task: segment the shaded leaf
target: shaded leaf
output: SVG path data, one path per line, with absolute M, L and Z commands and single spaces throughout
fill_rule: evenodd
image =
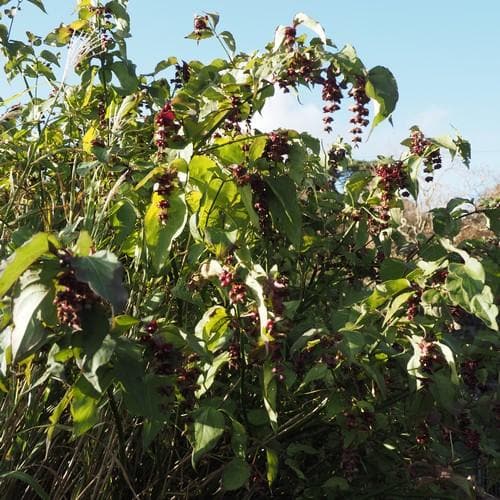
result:
M 92 255 L 84 257 L 75 257 L 71 259 L 71 265 L 75 270 L 76 278 L 80 281 L 88 284 L 92 291 L 111 304 L 114 314 L 121 312 L 125 306 L 127 299 L 127 293 L 123 283 L 123 272 L 122 265 L 114 254 L 108 251 L 99 251 Z
M 249 479 L 251 470 L 246 461 L 241 458 L 236 457 L 224 467 L 222 479 L 222 484 L 225 491 L 232 491 L 237 490 L 244 486 Z

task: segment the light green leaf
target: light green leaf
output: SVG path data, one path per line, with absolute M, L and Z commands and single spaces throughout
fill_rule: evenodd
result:
M 146 213 L 144 223 L 146 244 L 151 255 L 152 262 L 156 272 L 160 272 L 166 263 L 171 246 L 174 240 L 181 235 L 187 221 L 187 207 L 184 194 L 177 192 L 168 197 L 169 205 L 166 222 L 160 221 L 160 214 L 162 210 L 158 204 L 163 197 L 153 192 L 152 201 Z
M 71 413 L 73 421 L 73 432 L 75 436 L 80 436 L 92 428 L 99 421 L 97 400 L 82 391 L 77 382 L 72 390 L 71 409 Z
M 270 422 L 272 429 L 276 432 L 278 424 L 277 401 L 277 384 L 276 379 L 272 370 L 273 367 L 270 361 L 265 361 L 263 368 L 263 395 L 264 403 Z
M 294 18 L 294 23 L 302 24 L 310 29 L 316 33 L 322 42 L 322 43 L 326 45 L 327 41 L 325 32 L 322 26 L 318 22 L 311 18 L 307 15 L 303 13 L 297 13 Z
M 277 477 L 278 473 L 279 460 L 278 453 L 274 449 L 270 448 L 266 448 L 267 470 L 267 480 L 270 487 Z
M 195 336 L 204 341 L 207 349 L 211 352 L 214 352 L 222 346 L 226 342 L 228 333 L 228 328 L 231 318 L 223 307 L 219 306 L 213 306 L 205 312 L 202 318 L 197 324 L 195 328 Z
M 215 446 L 224 432 L 225 421 L 224 416 L 219 410 L 211 407 L 204 407 L 196 411 L 193 416 L 194 420 L 194 438 L 192 458 L 192 465 L 195 467 L 200 458 L 215 447 Z
M 38 346 L 44 343 L 47 333 L 41 322 L 40 317 L 41 312 L 48 297 L 50 302 L 49 289 L 41 283 L 34 282 L 23 289 L 20 295 L 14 300 L 13 317 L 14 327 L 11 338 L 12 356 L 14 361 L 18 361 L 22 359 Z
M 229 352 L 225 351 L 218 355 L 209 363 L 205 364 L 202 368 L 202 372 L 199 377 L 197 383 L 198 387 L 199 387 L 195 393 L 195 397 L 199 399 L 202 396 L 208 391 L 213 384 L 217 373 L 225 364 L 229 362 L 230 358 Z
M 1 264 L 0 281 L 0 297 L 1 299 L 23 273 L 36 261 L 43 255 L 49 251 L 49 245 L 51 244 L 55 247 L 59 246 L 57 240 L 52 236 L 46 233 L 38 233 L 14 252 L 6 261 Z

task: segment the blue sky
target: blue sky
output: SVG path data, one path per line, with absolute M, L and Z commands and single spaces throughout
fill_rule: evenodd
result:
M 445 169 L 438 180 L 443 191 L 448 188 L 455 194 L 477 194 L 478 190 L 500 183 L 500 95 L 498 82 L 500 78 L 500 2 L 496 0 L 483 0 L 475 2 L 444 0 L 405 2 L 398 0 L 343 2 L 333 0 L 299 1 L 295 0 L 236 2 L 218 0 L 171 2 L 164 0 L 130 0 L 133 36 L 129 43 L 130 56 L 143 72 L 151 71 L 158 61 L 172 55 L 188 60 L 193 59 L 207 60 L 224 55 L 215 41 L 207 40 L 199 44 L 183 38 L 191 29 L 194 14 L 204 11 L 218 12 L 221 16 L 220 30 L 227 29 L 235 35 L 239 50 L 248 52 L 262 47 L 272 39 L 276 25 L 290 23 L 295 13 L 302 11 L 321 22 L 328 35 L 338 47 L 351 42 L 367 67 L 380 64 L 390 68 L 399 83 L 400 101 L 394 115 L 394 129 L 385 123 L 377 128 L 368 142 L 359 149 L 358 156 L 368 158 L 377 153 L 398 154 L 399 141 L 407 135 L 408 127 L 418 123 L 429 136 L 452 133 L 455 126 L 472 144 L 473 160 L 470 175 L 455 163 L 456 175 Z M 291 99 L 279 95 L 258 123 L 262 127 L 279 125 L 309 129 L 318 135 L 321 131 L 321 123 L 316 123 L 321 105 L 317 95 L 305 94 L 302 108 Z M 47 16 L 25 1 L 14 26 L 13 38 L 22 38 L 26 29 L 42 35 L 62 21 L 71 19 L 74 2 L 67 0 L 46 0 Z M 12 92 L 3 83 L 0 87 L 0 96 L 5 98 Z

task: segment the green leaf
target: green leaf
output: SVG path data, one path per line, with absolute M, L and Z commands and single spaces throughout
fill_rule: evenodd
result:
M 369 172 L 363 171 L 359 171 L 352 174 L 349 178 L 344 187 L 350 198 L 353 205 L 357 202 L 360 194 L 364 188 L 371 180 L 372 176 Z
M 1 299 L 22 274 L 37 260 L 43 255 L 48 252 L 51 244 L 57 247 L 59 245 L 56 239 L 52 236 L 46 233 L 38 233 L 14 252 L 5 262 L 1 264 L 0 283 L 0 297 Z
M 392 73 L 386 68 L 382 66 L 377 66 L 368 71 L 368 79 L 365 88 L 367 96 L 374 100 L 375 117 L 372 121 L 372 129 L 385 119 L 390 117 L 396 106 L 399 97 L 397 83 Z
M 214 169 L 217 167 L 215 161 L 207 156 L 193 156 L 189 164 L 189 181 L 200 187 L 204 186 L 210 179 L 212 177 Z
M 394 280 L 389 280 L 377 285 L 375 289 L 371 295 L 365 300 L 370 308 L 371 309 L 375 309 L 386 302 L 388 299 L 411 286 L 410 282 L 406 279 L 398 279 Z
M 57 66 L 59 66 L 59 60 L 56 54 L 53 53 L 48 50 L 42 50 L 40 54 L 41 57 L 47 61 Z
M 143 361 L 143 352 L 141 348 L 127 339 L 120 337 L 120 341 L 116 344 L 115 353 L 113 360 L 113 374 L 118 383 L 122 393 L 124 402 L 127 409 L 132 415 L 141 416 L 155 420 L 160 419 L 162 415 L 160 406 L 162 400 L 159 394 L 158 377 L 145 373 L 145 369 Z
M 76 255 L 81 256 L 87 256 L 91 253 L 93 246 L 93 242 L 88 232 L 86 231 L 81 231 L 75 246 L 75 251 Z
M 28 0 L 28 2 L 29 2 L 36 6 L 45 13 L 47 13 L 46 11 L 43 3 L 42 0 Z
M 99 418 L 98 413 L 98 401 L 94 398 L 82 390 L 78 381 L 77 381 L 72 390 L 71 408 L 71 413 L 73 421 L 73 434 L 77 437 L 82 435 L 98 423 Z
M 401 306 L 407 302 L 416 292 L 405 292 L 407 293 L 402 293 L 395 297 L 387 310 L 384 320 L 383 326 L 387 325 L 396 313 L 400 310 Z
M 233 418 L 231 418 L 232 429 L 231 442 L 231 446 L 234 453 L 238 458 L 244 459 L 246 455 L 247 441 L 247 434 L 244 426 L 239 422 Z
M 196 411 L 193 416 L 194 422 L 194 438 L 192 458 L 192 465 L 195 467 L 200 458 L 215 447 L 220 438 L 224 432 L 225 421 L 224 416 L 219 410 L 211 407 L 203 407 Z
M 276 433 L 278 425 L 277 400 L 277 384 L 276 379 L 272 370 L 273 366 L 270 361 L 265 361 L 263 368 L 263 392 L 262 390 L 264 403 L 270 422 L 272 428 Z
M 216 143 L 218 147 L 214 150 L 214 154 L 221 159 L 224 163 L 228 165 L 233 164 L 242 164 L 245 160 L 245 155 L 243 151 L 240 143 L 235 143 L 229 137 L 224 139 L 219 139 Z
M 481 293 L 474 296 L 470 301 L 470 311 L 479 318 L 490 328 L 496 331 L 499 330 L 497 320 L 499 311 L 498 308 L 495 304 L 493 295 L 489 286 L 485 286 Z
M 237 457 L 226 465 L 223 472 L 222 481 L 223 489 L 226 491 L 234 491 L 239 489 L 245 485 L 249 478 L 251 470 L 246 461 L 241 458 Z
M 436 343 L 440 348 L 443 354 L 443 355 L 449 366 L 451 371 L 451 380 L 453 384 L 458 385 L 459 383 L 453 351 L 446 345 L 437 341 Z
M 231 319 L 224 308 L 220 306 L 214 306 L 207 310 L 201 319 L 197 324 L 195 328 L 195 335 L 204 341 L 207 349 L 211 352 L 213 352 L 220 348 L 227 340 L 228 328 Z
M 11 340 L 13 361 L 18 361 L 22 359 L 35 348 L 44 342 L 47 333 L 41 322 L 40 317 L 42 309 L 48 298 L 50 303 L 49 289 L 42 284 L 37 282 L 28 285 L 14 301 L 13 320 L 15 326 L 13 330 Z
M 28 474 L 24 472 L 19 470 L 14 470 L 16 471 L 11 471 L 0 473 L 0 480 L 6 480 L 11 479 L 21 481 L 25 483 L 43 500 L 50 500 L 49 496 L 41 486 L 33 477 Z
M 110 67 L 113 72 L 116 76 L 124 92 L 129 94 L 137 90 L 139 83 L 138 79 L 135 72 L 135 65 L 129 62 L 120 61 L 118 62 L 114 62 Z
M 314 381 L 321 380 L 328 374 L 328 366 L 324 363 L 319 363 L 309 369 L 309 370 L 305 376 L 303 381 L 299 388 L 300 390 L 309 384 Z
M 299 204 L 298 204 L 296 188 L 292 180 L 288 177 L 282 176 L 283 177 L 269 178 L 265 180 L 270 187 L 274 196 L 269 196 L 268 200 L 270 210 L 277 228 L 281 232 L 285 234 L 296 249 L 300 248 L 302 236 L 302 216 Z
M 236 43 L 234 37 L 231 33 L 227 31 L 222 31 L 219 35 L 222 39 L 231 52 L 235 53 L 236 49 Z
M 261 157 L 265 149 L 267 142 L 267 136 L 258 136 L 253 140 L 248 153 L 249 160 L 253 162 Z
M 269 486 L 271 486 L 277 477 L 278 473 L 279 460 L 278 453 L 274 449 L 270 448 L 266 448 L 267 472 L 267 478 Z
M 127 293 L 123 283 L 123 270 L 121 264 L 113 253 L 104 250 L 99 251 L 92 255 L 84 257 L 75 257 L 71 259 L 71 265 L 75 270 L 76 278 L 80 281 L 88 284 L 92 291 L 110 303 L 113 309 L 114 314 L 121 312 L 125 307 L 127 300 Z
M 146 213 L 144 223 L 146 244 L 150 253 L 154 269 L 159 273 L 166 263 L 171 246 L 173 242 L 182 232 L 187 221 L 187 207 L 184 194 L 178 191 L 168 196 L 169 206 L 167 210 L 167 219 L 165 223 L 160 220 L 160 214 L 162 210 L 159 205 L 160 201 L 164 197 L 153 192 L 152 201 Z
M 485 209 L 483 212 L 486 217 L 488 221 L 488 226 L 497 236 L 500 235 L 500 207 L 493 209 Z
M 253 194 L 250 185 L 245 185 L 243 186 L 238 186 L 238 191 L 240 195 L 240 198 L 248 214 L 250 221 L 254 227 L 258 229 L 260 226 L 259 222 L 259 218 L 254 208 L 253 203 Z
M 210 363 L 205 364 L 202 368 L 202 372 L 199 377 L 197 382 L 198 388 L 195 395 L 198 399 L 206 393 L 214 383 L 217 372 L 226 364 L 229 362 L 230 358 L 229 352 L 225 351 L 216 356 Z
M 322 26 L 318 22 L 311 18 L 307 15 L 303 13 L 297 13 L 294 18 L 294 23 L 298 24 L 302 24 L 310 29 L 316 33 L 322 42 L 322 43 L 326 45 L 327 41 L 325 32 Z

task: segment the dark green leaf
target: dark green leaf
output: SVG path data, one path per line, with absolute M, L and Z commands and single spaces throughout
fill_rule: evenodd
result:
M 269 205 L 273 219 L 278 230 L 286 235 L 292 244 L 298 249 L 300 248 L 302 236 L 302 216 L 299 204 L 298 204 L 296 188 L 292 180 L 288 177 L 283 176 L 281 177 L 265 179 L 270 187 L 274 196 L 269 196 Z
M 121 312 L 125 306 L 127 299 L 127 293 L 123 283 L 123 271 L 122 266 L 115 255 L 108 251 L 99 251 L 92 255 L 85 257 L 74 257 L 72 260 L 72 265 L 75 270 L 76 276 L 78 280 L 88 284 L 92 291 L 104 299 L 112 305 L 114 314 Z
M 47 13 L 46 11 L 43 3 L 42 0 L 27 0 L 31 3 L 36 6 L 45 13 Z
M 41 486 L 33 477 L 26 473 L 17 469 L 16 471 L 12 471 L 0 473 L 0 480 L 6 480 L 11 479 L 21 481 L 25 483 L 43 500 L 50 500 L 49 496 L 44 490 Z
M 219 410 L 211 407 L 203 407 L 196 411 L 194 415 L 194 438 L 192 458 L 193 467 L 195 467 L 200 458 L 209 451 L 214 448 L 217 443 L 224 432 L 225 421 L 224 416 Z
M 375 116 L 372 122 L 372 129 L 385 119 L 390 117 L 396 106 L 399 97 L 397 83 L 392 73 L 386 68 L 382 66 L 377 66 L 368 71 L 368 80 L 365 89 L 368 96 L 374 100 L 375 112 Z
M 246 461 L 241 458 L 235 458 L 225 466 L 222 479 L 222 484 L 225 491 L 232 491 L 237 490 L 244 486 L 249 479 L 251 470 Z
M 226 31 L 222 31 L 219 36 L 221 37 L 231 52 L 235 52 L 236 50 L 236 45 L 235 40 L 233 36 L 230 32 Z

